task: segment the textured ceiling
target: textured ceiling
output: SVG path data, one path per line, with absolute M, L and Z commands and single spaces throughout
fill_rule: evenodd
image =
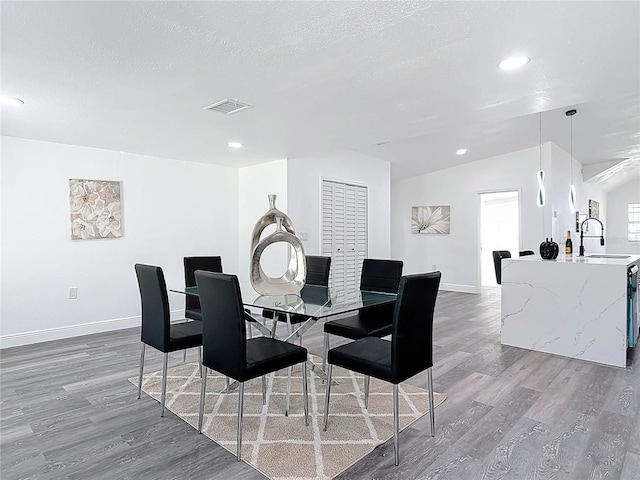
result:
M 640 2 L 239 2 L 1 2 L 1 88 L 4 95 L 18 96 L 27 103 L 19 108 L 2 107 L 1 134 L 230 166 L 245 166 L 267 161 L 348 149 L 391 161 L 393 179 L 424 173 L 538 144 L 538 112 L 543 111 L 543 141 L 552 141 L 569 151 L 569 121 L 563 112 L 575 107 L 573 154 L 584 165 L 628 159 L 623 175 L 640 169 Z M 229 116 L 202 108 L 224 98 L 238 99 L 255 107 Z M 530 63 L 520 70 L 505 73 L 495 66 L 501 59 L 516 53 L 531 57 Z M 232 139 L 246 144 L 236 152 L 225 145 Z M 456 148 L 468 148 L 467 156 L 455 156 Z

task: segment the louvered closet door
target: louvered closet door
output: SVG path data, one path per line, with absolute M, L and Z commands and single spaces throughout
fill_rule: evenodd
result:
M 359 282 L 361 277 L 363 260 L 367 257 L 368 252 L 367 247 L 368 241 L 367 196 L 367 191 L 366 187 L 358 187 L 356 190 L 356 207 L 355 211 L 356 233 L 356 242 L 355 246 L 356 258 L 356 280 L 357 288 L 359 288 Z
M 329 181 L 323 181 L 322 202 L 322 255 L 332 256 L 330 284 L 337 290 L 358 290 L 363 260 L 367 255 L 367 187 L 358 186 Z

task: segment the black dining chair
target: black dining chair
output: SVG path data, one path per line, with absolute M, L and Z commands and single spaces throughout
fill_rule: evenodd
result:
M 142 324 L 141 337 L 142 345 L 140 361 L 138 393 L 138 400 L 141 396 L 142 382 L 145 352 L 145 346 L 148 345 L 164 353 L 161 401 L 161 416 L 164 416 L 168 359 L 168 353 L 185 349 L 202 346 L 202 322 L 185 322 L 171 323 L 168 297 L 165 279 L 161 267 L 140 264 L 136 264 L 135 268 L 141 297 L 142 315 Z M 200 348 L 197 349 L 200 355 Z
M 535 252 L 531 250 L 522 250 L 524 251 L 519 251 L 519 255 L 520 257 L 527 256 L 535 255 Z
M 330 273 L 331 257 L 325 256 L 316 256 L 306 255 L 307 274 L 306 278 L 305 285 L 328 286 Z M 273 325 L 273 334 L 275 337 L 277 322 L 286 322 L 288 327 L 288 333 L 292 333 L 292 325 L 302 323 L 306 321 L 309 317 L 302 314 L 291 314 L 287 315 L 283 313 L 279 313 L 275 316 L 277 321 Z M 302 343 L 302 336 L 300 340 Z
M 193 256 L 184 258 L 185 287 L 196 287 L 195 275 L 194 274 L 196 270 L 211 271 L 209 272 L 223 273 L 221 256 Z M 185 317 L 194 320 L 202 320 L 202 315 L 200 301 L 198 295 L 185 295 Z M 254 326 L 257 321 L 252 317 L 249 311 L 245 309 L 245 320 Z M 251 336 L 251 329 L 249 329 L 249 335 Z
M 511 258 L 511 254 L 510 251 L 502 250 L 500 251 L 494 251 L 492 252 L 496 277 L 497 284 L 501 285 L 501 260 L 504 258 Z
M 361 309 L 356 313 L 349 316 L 326 322 L 324 328 L 323 370 L 326 370 L 326 355 L 330 346 L 329 335 L 334 335 L 353 340 L 370 336 L 383 337 L 391 334 L 394 303 L 376 306 Z M 399 260 L 364 259 L 361 276 L 360 290 L 390 293 L 397 293 L 403 267 L 403 262 Z
M 196 270 L 201 270 L 213 272 L 223 273 L 221 256 L 193 256 L 189 257 L 184 257 L 184 265 L 185 287 L 196 287 L 195 275 L 194 274 Z M 194 320 L 202 320 L 202 315 L 200 302 L 198 295 L 185 295 L 185 317 Z
M 244 382 L 263 375 L 263 403 L 265 399 L 265 386 L 264 375 L 300 363 L 302 368 L 305 422 L 308 426 L 307 370 L 306 366 L 307 350 L 300 346 L 265 336 L 247 339 L 242 300 L 238 280 L 235 275 L 197 271 L 195 275 L 203 313 L 203 366 L 205 367 L 202 378 L 199 412 L 198 430 L 201 434 L 206 391 L 207 367 L 239 382 L 238 424 L 237 429 L 237 461 L 241 460 L 242 425 L 244 390 Z
M 326 384 L 324 415 L 324 430 L 327 430 L 332 371 L 334 365 L 365 375 L 365 378 L 370 376 L 393 384 L 394 445 L 395 465 L 399 465 L 399 421 L 398 384 L 425 370 L 428 372 L 431 436 L 435 436 L 435 424 L 432 368 L 433 364 L 433 316 L 441 275 L 440 271 L 422 274 L 412 275 L 402 277 L 393 315 L 391 341 L 376 337 L 366 337 L 332 349 L 328 350 L 328 378 Z
M 330 273 L 331 257 L 306 255 L 307 277 L 306 275 L 305 285 L 328 286 Z M 278 322 L 283 322 L 287 324 L 287 329 L 289 335 L 293 332 L 293 325 L 303 323 L 309 319 L 308 315 L 291 313 L 289 314 L 278 312 L 275 317 L 272 327 L 272 336 L 275 338 Z M 288 415 L 289 409 L 289 399 L 290 384 L 292 369 L 290 368 L 288 373 L 285 415 Z M 308 295 L 303 290 L 300 294 L 304 301 L 308 301 Z M 271 318 L 274 316 L 273 312 L 263 313 L 264 317 Z M 302 336 L 300 336 L 300 343 L 302 346 Z M 316 301 L 319 299 L 310 299 Z

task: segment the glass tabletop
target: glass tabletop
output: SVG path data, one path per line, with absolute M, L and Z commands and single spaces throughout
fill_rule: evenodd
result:
M 254 290 L 249 281 L 240 283 L 241 293 L 244 305 L 277 311 L 300 314 L 315 318 L 320 318 L 352 311 L 371 306 L 394 302 L 396 298 L 395 294 L 365 291 L 337 291 L 327 287 L 311 285 L 305 285 L 299 294 L 275 295 L 261 295 Z M 198 295 L 197 286 L 180 289 L 171 289 L 171 291 L 191 295 Z

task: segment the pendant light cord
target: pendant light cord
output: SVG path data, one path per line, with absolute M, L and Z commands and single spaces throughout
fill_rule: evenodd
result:
M 573 119 L 572 117 L 578 112 L 574 109 L 573 109 L 566 112 L 565 115 L 570 117 L 570 177 L 569 200 L 570 208 L 572 213 L 575 212 L 576 196 L 575 187 L 573 183 Z
M 570 118 L 570 182 L 573 186 L 573 166 L 572 141 L 572 131 L 573 133 L 572 123 L 573 115 L 571 115 Z
M 542 147 L 541 124 L 542 126 L 541 120 L 542 112 L 539 112 L 539 170 L 542 170 Z
M 542 113 L 540 110 L 539 115 L 539 170 L 542 170 L 542 134 L 541 136 L 542 128 Z M 542 227 L 541 232 L 544 237 L 545 218 L 544 220 L 544 209 L 541 209 L 541 219 Z M 538 187 L 542 189 L 542 186 Z

